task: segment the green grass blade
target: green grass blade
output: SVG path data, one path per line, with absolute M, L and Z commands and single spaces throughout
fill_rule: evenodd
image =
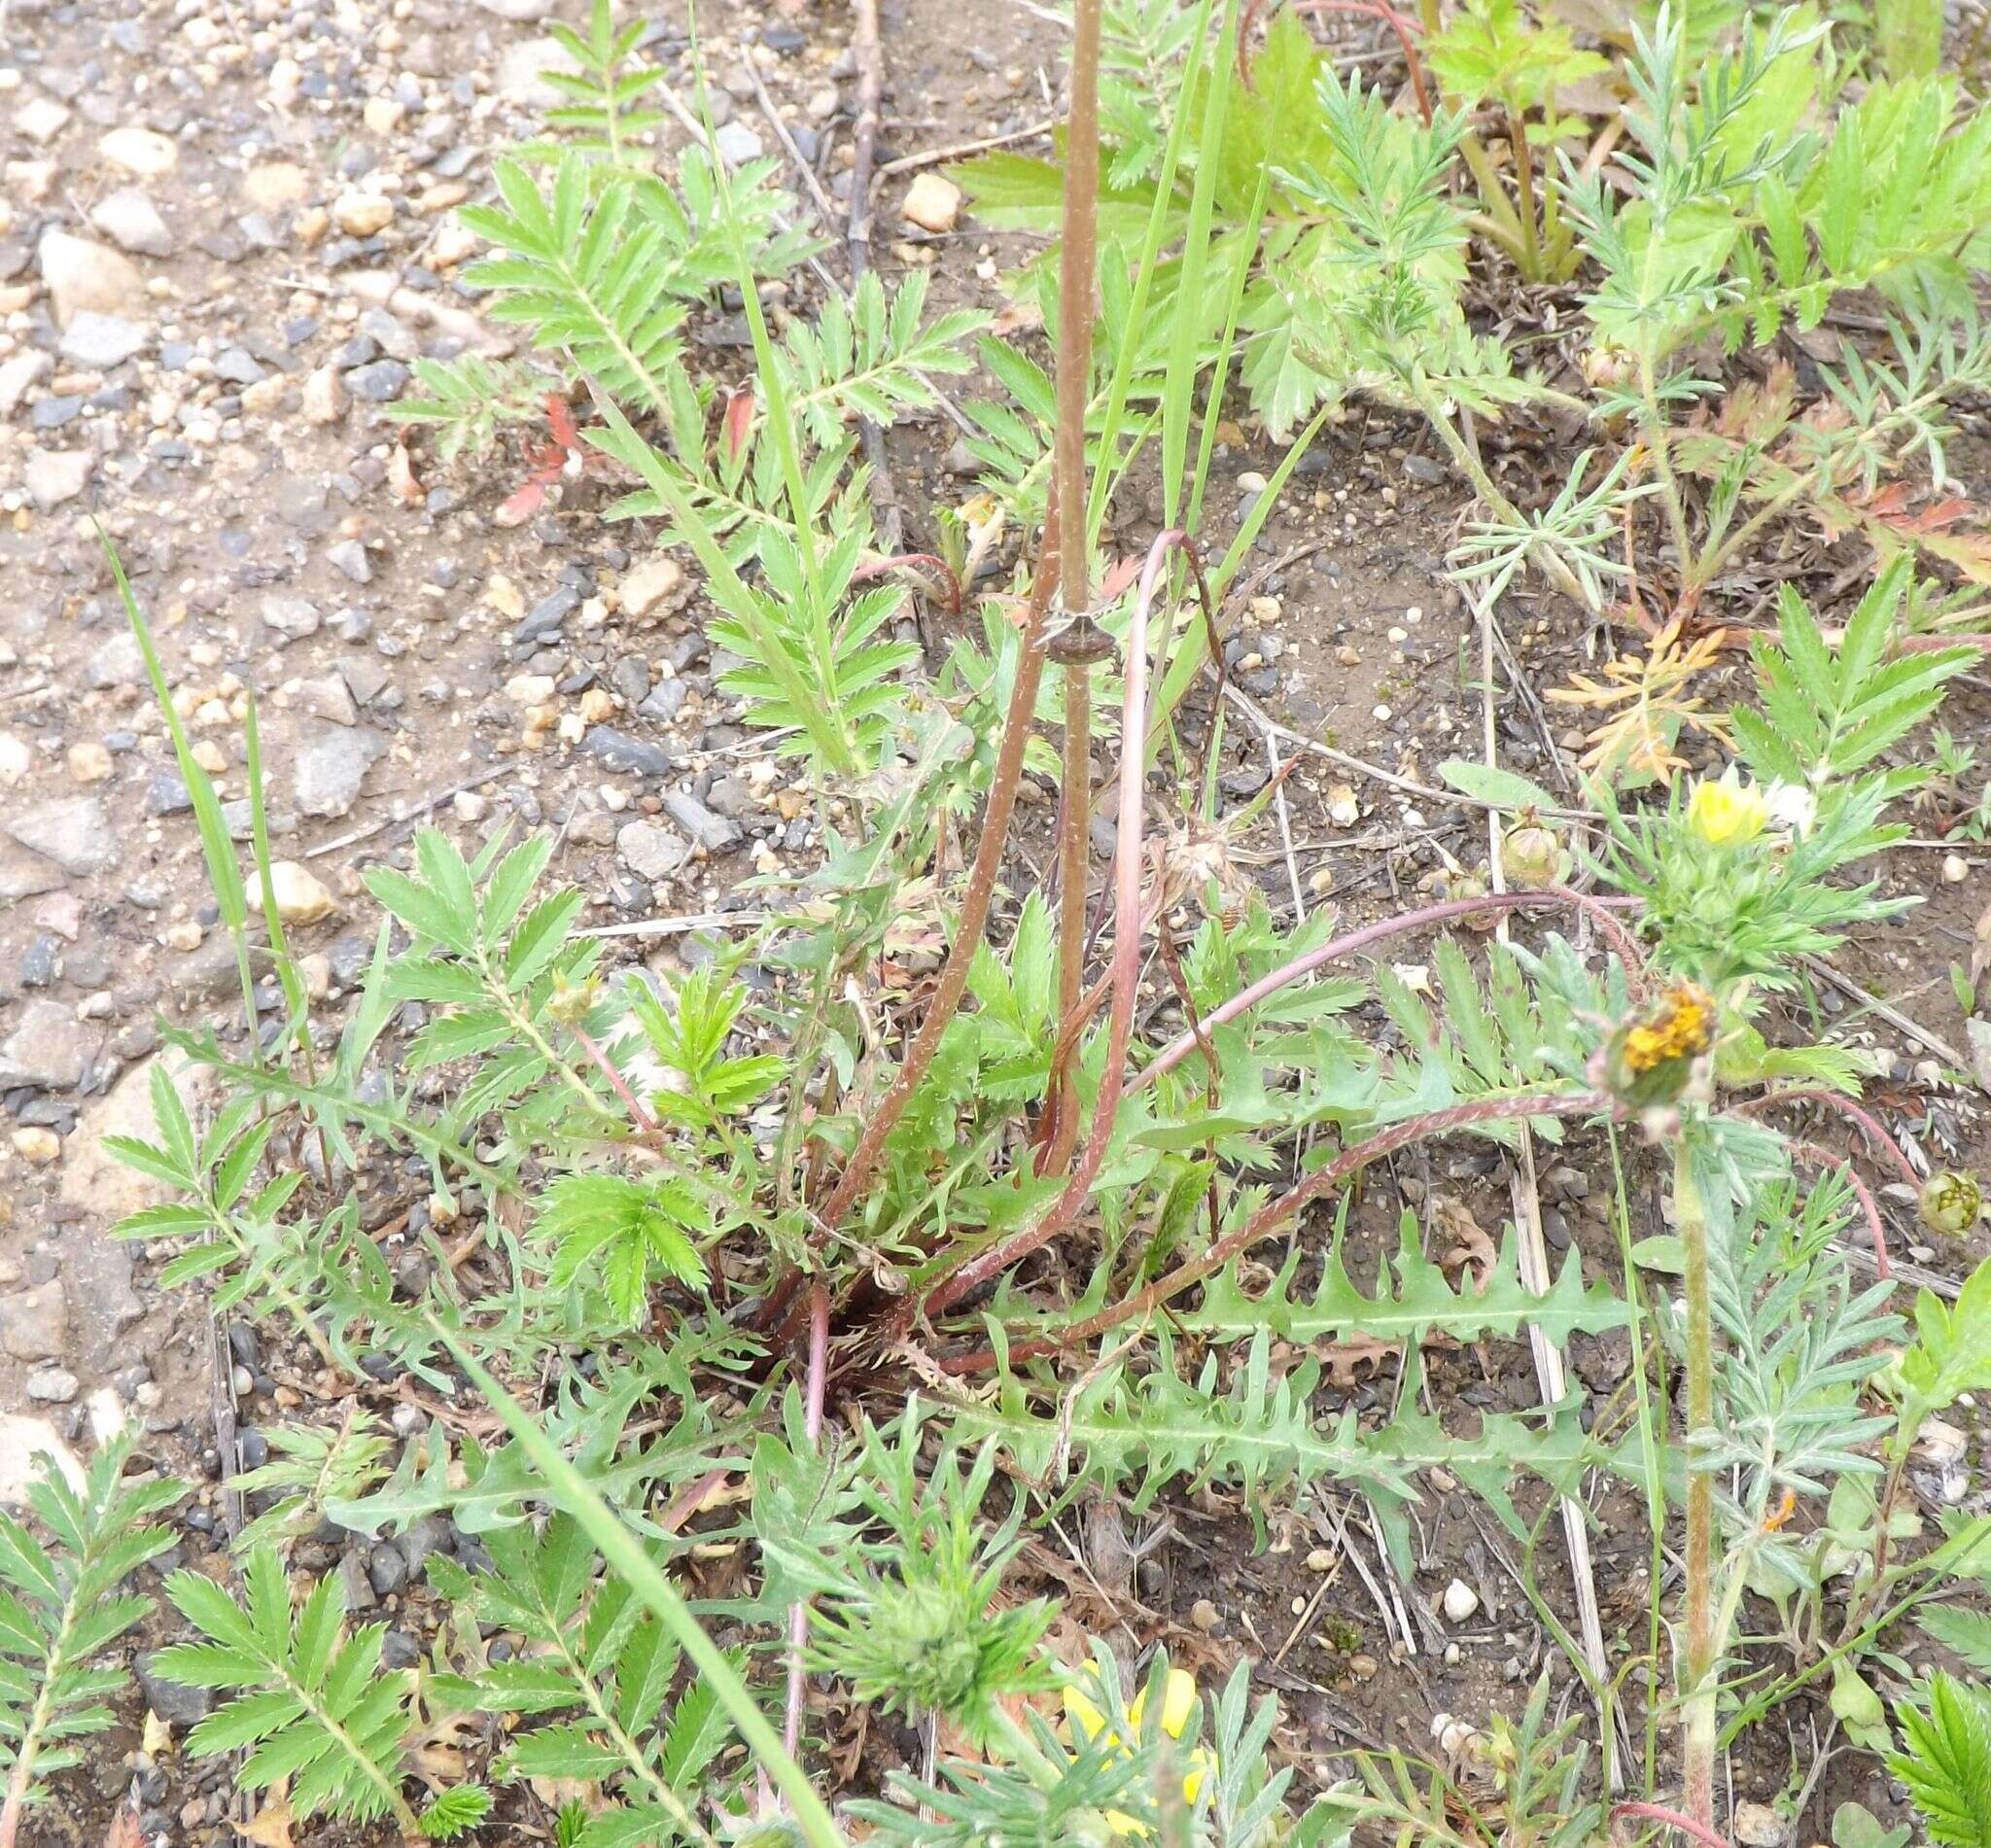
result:
M 141 650 L 155 696 L 172 739 L 180 772 L 192 802 L 220 919 L 234 940 L 253 1062 L 262 1063 L 253 979 L 248 951 L 246 889 L 219 798 L 210 777 L 193 756 L 189 737 L 172 702 L 160 660 L 116 549 L 107 533 L 99 526 L 99 540 Z
M 256 867 L 269 947 L 286 999 L 290 1032 L 302 1031 L 307 1010 L 307 996 L 277 908 L 269 850 L 257 703 L 252 689 L 247 696 L 244 734 L 247 791 L 251 812 L 252 853 Z
M 1205 109 L 1190 213 L 1176 290 L 1177 310 L 1171 331 L 1163 404 L 1163 461 L 1164 525 L 1178 524 L 1195 382 L 1201 344 L 1198 307 L 1202 300 L 1210 235 L 1217 172 L 1235 65 L 1238 0 L 1227 0 L 1210 76 L 1211 90 Z
M 1136 266 L 1129 319 L 1103 402 L 1103 421 L 1100 443 L 1100 458 L 1111 458 L 1124 417 L 1128 392 L 1158 262 L 1164 227 L 1168 220 L 1189 119 L 1186 94 L 1174 113 L 1164 153 L 1156 191 Z M 1088 512 L 1090 544 L 1097 550 L 1108 498 L 1107 471 L 1096 471 Z M 1189 45 L 1205 48 L 1213 0 L 1200 0 Z M 1177 292 L 1177 313 L 1187 312 Z

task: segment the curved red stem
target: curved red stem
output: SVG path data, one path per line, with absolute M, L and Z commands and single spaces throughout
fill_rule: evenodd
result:
M 1797 1086 L 1769 1093 L 1736 1106 L 1740 1114 L 1751 1115 L 1779 1103 L 1808 1100 L 1821 1102 L 1842 1113 L 1861 1129 L 1869 1140 L 1896 1168 L 1910 1187 L 1919 1191 L 1924 1180 L 1888 1130 L 1869 1112 L 1841 1094 L 1824 1086 Z
M 1724 1836 L 1681 1812 L 1664 1806 L 1636 1800 L 1626 1800 L 1616 1804 L 1612 1811 L 1613 1821 L 1622 1816 L 1632 1816 L 1657 1822 L 1686 1833 L 1708 1848 L 1731 1848 L 1731 1844 Z
M 1340 1156 L 1257 1212 L 1246 1224 L 1135 1295 L 1067 1327 L 1056 1337 L 1014 1342 L 1006 1355 L 1011 1364 L 1062 1349 L 1092 1338 L 1154 1308 L 1208 1275 L 1263 1238 L 1310 1201 L 1332 1191 L 1376 1159 L 1429 1136 L 1485 1122 L 1545 1116 L 1581 1116 L 1613 1108 L 1612 1100 L 1600 1093 L 1583 1092 L 1484 1098 L 1409 1118 L 1388 1127 Z M 996 1364 L 995 1352 L 985 1348 L 942 1361 L 943 1369 L 951 1375 L 984 1371 Z
M 938 554 L 926 552 L 910 552 L 878 559 L 858 567 L 852 573 L 851 583 L 856 584 L 881 577 L 894 569 L 910 570 L 922 566 L 936 568 L 945 588 L 950 614 L 958 616 L 961 614 L 964 599 L 963 585 L 951 565 Z
M 1336 939 L 1273 971 L 1213 1010 L 1203 1022 L 1205 1031 L 1230 1022 L 1276 991 L 1330 963 L 1396 936 L 1456 919 L 1497 911 L 1572 905 L 1594 918 L 1635 979 L 1644 966 L 1635 942 L 1611 912 L 1636 903 L 1626 899 L 1603 899 L 1557 887 L 1540 889 L 1444 901 L 1373 924 Z M 1132 1081 L 1128 1089 L 1138 1089 L 1197 1050 L 1196 1034 L 1184 1031 Z
M 1397 38 L 1404 54 L 1413 89 L 1424 123 L 1429 126 L 1433 121 L 1433 110 L 1419 54 L 1413 37 L 1416 25 L 1384 0 L 1293 0 L 1289 10 L 1295 13 L 1342 12 L 1381 20 L 1389 26 Z M 1249 88 L 1248 34 L 1266 0 L 1247 0 L 1239 23 L 1238 63 L 1239 77 Z
M 1170 528 L 1158 536 L 1151 545 L 1142 572 L 1124 648 L 1121 773 L 1118 803 L 1115 870 L 1115 933 L 1106 1063 L 1085 1148 L 1056 1203 L 1041 1221 L 994 1245 L 941 1279 L 926 1298 L 926 1312 L 936 1315 L 978 1286 L 1042 1246 L 1075 1216 L 1102 1164 L 1123 1091 L 1139 967 L 1141 865 L 1144 843 L 1144 762 L 1147 714 L 1147 618 L 1168 552 L 1187 541 L 1183 530 Z

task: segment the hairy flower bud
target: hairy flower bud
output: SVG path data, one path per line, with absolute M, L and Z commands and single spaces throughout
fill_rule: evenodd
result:
M 1538 889 L 1557 883 L 1563 867 L 1563 851 L 1556 833 L 1543 822 L 1532 806 L 1519 809 L 1513 826 L 1500 837 L 1500 861 L 1502 873 L 1508 887 L 1519 889 Z
M 1919 1200 L 1919 1214 L 1922 1224 L 1931 1231 L 1951 1236 L 1960 1236 L 1970 1231 L 1978 1221 L 1983 1206 L 1980 1184 L 1974 1175 L 1955 1170 L 1944 1170 L 1932 1175 L 1922 1187 Z

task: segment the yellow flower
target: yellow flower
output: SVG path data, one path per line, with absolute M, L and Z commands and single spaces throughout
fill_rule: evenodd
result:
M 1067 1684 L 1062 1693 L 1064 1709 L 1075 1744 L 1091 1745 L 1103 1733 L 1110 1744 L 1122 1751 L 1131 1749 L 1131 1741 L 1112 1728 L 1096 1703 L 1074 1684 Z M 1196 1700 L 1195 1678 L 1185 1671 L 1170 1669 L 1164 1684 L 1161 1729 L 1171 1739 L 1180 1740 Z M 1213 1760 L 1203 1747 L 1195 1747 L 1190 1753 L 1182 1789 L 1186 1800 L 1195 1803 Z M 1139 1837 L 1147 1831 L 1137 1820 L 1118 1811 L 1107 1811 L 1107 1821 L 1118 1835 Z M 1128 1707 L 1128 1723 L 1137 1736 L 1145 1711 L 1146 1689 L 1141 1689 Z
M 1695 785 L 1688 806 L 1689 826 L 1707 846 L 1727 848 L 1744 844 L 1760 835 L 1771 820 L 1771 806 L 1758 786 L 1743 784 L 1732 764 L 1717 782 L 1702 780 Z

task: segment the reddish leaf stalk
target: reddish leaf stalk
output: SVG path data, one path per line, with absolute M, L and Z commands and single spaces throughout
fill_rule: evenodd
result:
M 1770 1092 L 1735 1106 L 1740 1113 L 1750 1116 L 1783 1102 L 1817 1101 L 1838 1111 L 1858 1126 L 1875 1150 L 1888 1160 L 1910 1187 L 1919 1191 L 1924 1181 L 1889 1131 L 1869 1112 L 1838 1092 L 1823 1086 L 1799 1086 Z
M 1135 1317 L 1144 1316 L 1253 1246 L 1312 1201 L 1335 1190 L 1375 1160 L 1418 1141 L 1485 1122 L 1550 1116 L 1580 1116 L 1613 1109 L 1613 1100 L 1601 1093 L 1586 1092 L 1487 1098 L 1405 1119 L 1348 1150 L 1261 1209 L 1245 1225 L 1130 1298 L 1070 1325 L 1056 1337 L 1013 1342 L 1007 1352 L 1011 1364 L 1054 1352 L 1094 1338 Z M 994 1352 L 986 1348 L 945 1359 L 941 1365 L 950 1375 L 985 1371 L 996 1364 Z
M 1689 1835 L 1708 1848 L 1732 1848 L 1727 1838 L 1679 1811 L 1660 1805 L 1628 1799 L 1615 1805 L 1612 1812 L 1613 1820 L 1622 1817 L 1634 1817 L 1659 1823 Z
M 1413 34 L 1416 25 L 1384 0 L 1295 0 L 1290 9 L 1294 14 L 1339 12 L 1380 20 L 1391 28 L 1404 54 L 1413 90 L 1423 121 L 1428 127 L 1433 121 L 1433 111 L 1420 57 Z M 1238 68 L 1240 79 L 1249 88 L 1248 35 L 1266 0 L 1247 0 L 1239 26 Z
M 1083 1001 L 1089 837 L 1092 801 L 1091 763 L 1092 690 L 1090 663 L 1073 661 L 1065 667 L 1065 733 L 1059 848 L 1059 1014 L 1062 1022 L 1076 1015 Z M 1038 1172 L 1056 1175 L 1067 1167 L 1077 1140 L 1079 1112 L 1069 1065 L 1078 1035 L 1061 1035 L 1049 1077 L 1046 1105 L 1051 1133 Z
M 903 570 L 913 574 L 915 568 L 925 568 L 933 574 L 944 590 L 949 614 L 959 617 L 964 607 L 963 584 L 947 560 L 933 552 L 908 552 L 873 560 L 856 569 L 850 577 L 853 585 L 874 580 L 894 570 Z
M 1439 902 L 1373 924 L 1334 940 L 1270 973 L 1213 1010 L 1202 1023 L 1205 1032 L 1230 1022 L 1273 994 L 1328 964 L 1394 937 L 1454 920 L 1494 911 L 1576 906 L 1594 920 L 1634 977 L 1644 966 L 1635 942 L 1612 913 L 1636 901 L 1599 898 L 1561 888 L 1543 889 Z M 1139 1089 L 1197 1050 L 1197 1034 L 1192 1029 L 1175 1038 L 1130 1084 L 1129 1089 Z
M 1043 1245 L 1076 1216 L 1103 1161 L 1122 1095 L 1139 968 L 1144 779 L 1139 770 L 1146 730 L 1148 616 L 1165 558 L 1186 536 L 1171 528 L 1154 540 L 1144 565 L 1127 637 L 1123 672 L 1122 741 L 1127 759 L 1120 779 L 1115 867 L 1115 931 L 1106 1063 L 1084 1153 L 1056 1203 L 1042 1220 L 981 1253 L 942 1279 L 928 1294 L 924 1308 L 933 1316 Z

